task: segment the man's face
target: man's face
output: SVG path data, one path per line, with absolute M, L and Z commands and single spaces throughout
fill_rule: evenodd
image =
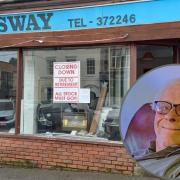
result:
M 161 114 L 157 112 L 156 111 L 155 118 L 154 127 L 156 135 L 156 139 L 157 151 L 158 151 L 172 145 L 180 145 L 180 116 L 178 116 L 176 112 L 174 107 L 166 114 Z M 167 87 L 161 94 L 159 101 L 166 101 L 173 104 L 180 104 L 180 80 L 179 82 L 175 82 Z

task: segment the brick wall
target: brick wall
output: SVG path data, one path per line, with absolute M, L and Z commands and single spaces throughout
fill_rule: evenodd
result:
M 0 164 L 19 166 L 34 167 L 52 169 L 58 168 L 73 169 L 88 170 L 97 171 L 112 172 L 130 175 L 134 174 L 133 173 L 135 164 L 134 162 L 127 153 L 123 145 L 119 144 L 110 143 L 104 142 L 91 142 L 79 140 L 71 140 L 56 138 L 39 137 L 21 136 L 0 136 Z

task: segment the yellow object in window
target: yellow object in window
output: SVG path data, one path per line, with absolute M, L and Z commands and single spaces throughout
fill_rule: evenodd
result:
M 68 126 L 68 119 L 63 119 L 63 126 Z

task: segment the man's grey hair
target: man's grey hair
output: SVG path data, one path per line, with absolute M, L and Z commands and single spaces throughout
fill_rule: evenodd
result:
M 155 96 L 152 103 L 151 102 L 151 106 L 152 110 L 155 110 L 155 106 L 154 102 L 159 100 L 163 92 L 169 87 L 175 84 L 179 84 L 180 86 L 180 78 L 176 78 L 178 79 L 175 79 L 166 83 L 163 87 L 159 89 L 155 95 Z

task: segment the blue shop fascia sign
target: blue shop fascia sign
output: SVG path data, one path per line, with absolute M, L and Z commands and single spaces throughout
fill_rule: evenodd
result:
M 160 23 L 173 22 L 180 21 L 180 11 L 179 13 L 180 5 L 180 0 L 146 0 L 142 1 L 137 1 L 102 5 L 83 7 L 63 9 L 59 9 L 42 11 L 26 12 L 22 13 L 4 14 L 0 14 L 0 34 L 18 33 L 35 32 L 62 31 L 73 30 L 87 29 L 102 28 L 123 26 L 127 26 L 149 24 Z

